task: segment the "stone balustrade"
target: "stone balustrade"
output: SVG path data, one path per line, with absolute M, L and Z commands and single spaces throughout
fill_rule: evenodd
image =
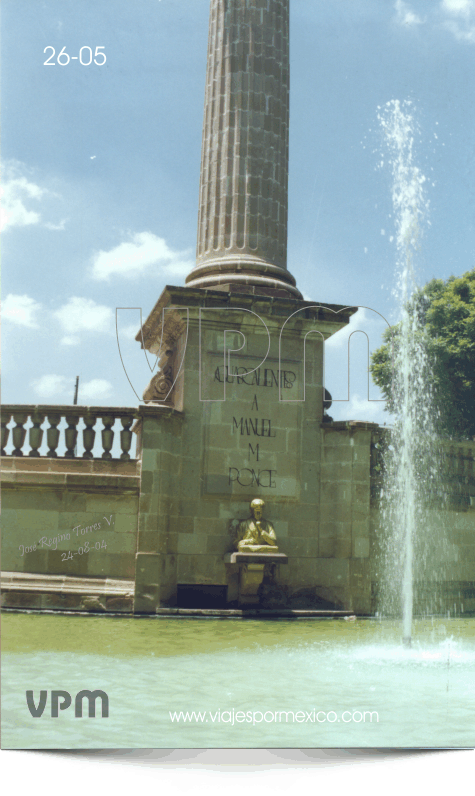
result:
M 444 495 L 450 498 L 450 502 L 463 504 L 467 507 L 471 506 L 475 507 L 475 440 L 458 441 L 444 440 L 440 439 L 437 444 L 439 460 L 440 486 Z M 388 445 L 391 445 L 391 429 L 379 428 L 372 432 L 371 455 L 371 475 L 372 495 L 374 499 L 378 498 L 383 483 L 384 473 L 384 453 Z
M 1 423 L 1 455 L 59 458 L 58 449 L 66 448 L 62 457 L 66 459 L 82 458 L 86 459 L 101 458 L 107 461 L 115 458 L 112 453 L 114 438 L 117 434 L 121 452 L 119 460 L 130 461 L 133 438 L 132 424 L 138 417 L 137 408 L 121 407 L 92 407 L 69 405 L 3 405 Z M 92 451 L 100 440 L 102 453 L 97 455 Z M 10 436 L 13 449 L 10 453 L 6 452 Z M 120 422 L 121 430 L 114 430 L 116 421 Z M 12 418 L 15 425 L 10 429 Z M 29 420 L 32 424 L 27 428 Z M 103 426 L 98 426 L 99 420 Z

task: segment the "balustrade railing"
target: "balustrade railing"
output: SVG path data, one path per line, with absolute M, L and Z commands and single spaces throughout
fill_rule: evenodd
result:
M 86 459 L 100 458 L 106 460 L 117 458 L 124 461 L 130 461 L 134 433 L 131 428 L 138 416 L 136 408 L 99 407 L 44 405 L 3 405 L 1 412 L 1 456 L 19 456 L 75 459 L 79 458 Z M 121 451 L 120 456 L 113 457 L 114 438 L 118 443 Z M 13 445 L 13 449 L 8 454 L 6 449 Z M 119 426 L 119 431 L 114 429 L 116 422 Z M 100 445 L 99 452 L 94 452 Z M 98 426 L 100 420 L 103 426 Z M 8 445 L 11 433 L 11 441 Z
M 442 494 L 454 498 L 456 503 L 458 497 L 462 499 L 457 502 L 475 506 L 475 441 L 453 441 L 440 439 L 437 446 L 438 450 L 439 488 Z M 377 498 L 384 481 L 385 461 L 385 452 L 391 444 L 391 430 L 380 428 L 372 433 L 371 456 L 371 477 L 373 498 Z

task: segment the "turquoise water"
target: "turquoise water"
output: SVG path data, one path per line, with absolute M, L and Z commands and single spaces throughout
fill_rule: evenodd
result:
M 432 746 L 457 747 L 475 745 L 475 619 L 427 620 L 414 623 L 414 648 L 407 650 L 400 645 L 401 628 L 397 623 L 372 621 L 241 621 L 154 619 L 17 614 L 4 614 L 2 622 L 2 748 L 199 748 Z M 41 690 L 67 690 L 74 697 L 81 689 L 101 689 L 109 695 L 110 716 L 102 719 L 99 702 L 97 718 L 88 718 L 86 704 L 83 718 L 75 718 L 73 707 L 51 718 L 50 694 L 42 717 L 32 718 L 26 703 L 25 690 L 33 690 L 36 704 Z M 202 712 L 204 721 L 178 722 L 170 719 L 173 712 Z

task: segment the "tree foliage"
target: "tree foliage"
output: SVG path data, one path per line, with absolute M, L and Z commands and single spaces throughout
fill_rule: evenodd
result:
M 417 311 L 433 377 L 433 389 L 439 417 L 437 424 L 441 433 L 456 439 L 475 437 L 475 268 L 459 277 L 452 276 L 447 280 L 433 279 L 414 295 L 409 308 L 410 314 Z M 392 383 L 392 364 L 400 330 L 400 324 L 386 330 L 383 345 L 373 353 L 371 360 L 371 373 L 376 384 L 380 387 L 387 402 L 386 408 L 390 411 L 395 411 Z

